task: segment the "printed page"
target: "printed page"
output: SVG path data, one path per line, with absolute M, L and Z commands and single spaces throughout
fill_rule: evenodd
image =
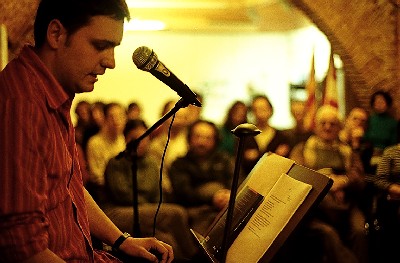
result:
M 313 186 L 297 180 L 283 173 L 273 186 L 271 190 L 235 240 L 228 251 L 226 263 L 240 263 L 247 262 L 249 263 L 258 262 L 271 245 L 280 232 L 281 232 L 297 209 L 302 204 L 312 187 Z
M 237 197 L 235 201 L 235 207 L 233 216 L 232 221 L 232 229 L 230 232 L 230 237 L 227 243 L 230 245 L 240 232 L 254 213 L 261 203 L 264 197 L 258 193 L 247 187 L 246 189 L 240 193 Z M 204 246 L 206 246 L 209 252 L 213 254 L 216 258 L 220 257 L 223 240 L 225 229 L 227 213 L 227 209 L 219 219 L 213 226 L 205 238 L 204 242 Z
M 242 185 L 247 186 L 257 192 L 266 197 L 280 177 L 282 173 L 288 173 L 291 168 L 294 164 L 294 161 L 280 156 L 275 154 L 271 154 L 269 155 L 265 154 L 257 163 L 249 175 L 247 180 Z

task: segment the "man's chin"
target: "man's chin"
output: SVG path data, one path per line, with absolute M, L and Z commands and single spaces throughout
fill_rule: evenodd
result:
M 78 91 L 75 93 L 83 93 L 92 92 L 94 89 L 94 85 L 89 85 L 91 86 L 80 87 Z

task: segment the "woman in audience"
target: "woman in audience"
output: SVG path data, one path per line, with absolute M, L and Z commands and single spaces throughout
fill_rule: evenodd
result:
M 219 128 L 221 137 L 219 145 L 219 149 L 225 151 L 233 157 L 237 158 L 238 137 L 235 136 L 231 131 L 236 128 L 239 124 L 247 123 L 247 114 L 248 110 L 247 105 L 243 102 L 238 100 L 233 102 L 233 103 L 229 108 L 226 115 L 225 120 L 220 130 Z M 249 173 L 256 163 L 259 157 L 259 152 L 258 147 L 253 137 L 246 138 L 241 167 L 247 175 Z
M 257 128 L 261 130 L 260 134 L 254 137 L 261 155 L 268 152 L 272 152 L 285 157 L 288 157 L 290 150 L 289 141 L 282 131 L 270 126 L 269 121 L 273 113 L 273 108 L 267 96 L 263 95 L 259 95 L 254 97 L 251 104 L 251 109 L 255 120 L 255 124 Z
M 373 155 L 371 159 L 371 165 L 373 168 L 374 172 L 379 161 L 384 149 L 389 146 L 393 145 L 397 143 L 397 120 L 391 115 L 390 111 L 393 103 L 391 95 L 387 91 L 379 90 L 372 94 L 370 101 L 371 111 L 365 135 L 366 140 L 372 143 L 373 151 Z
M 221 139 L 219 144 L 219 148 L 225 151 L 231 155 L 234 156 L 236 152 L 236 138 L 231 131 L 239 125 L 243 123 L 247 123 L 247 107 L 245 103 L 241 101 L 234 101 L 232 105 L 228 109 L 224 122 L 220 130 Z

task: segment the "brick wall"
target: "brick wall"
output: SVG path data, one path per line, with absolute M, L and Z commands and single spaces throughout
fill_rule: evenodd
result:
M 333 52 L 340 55 L 343 61 L 346 78 L 346 100 L 349 108 L 355 105 L 360 105 L 369 108 L 369 98 L 374 91 L 381 88 L 391 92 L 395 102 L 393 114 L 400 117 L 396 108 L 400 109 L 398 100 L 399 96 L 399 78 L 400 74 L 399 63 L 399 28 L 400 24 L 399 15 L 399 0 L 394 1 L 388 0 L 359 0 L 355 1 L 341 0 L 330 1 L 322 0 L 291 0 L 293 4 L 300 8 L 327 36 L 332 45 Z

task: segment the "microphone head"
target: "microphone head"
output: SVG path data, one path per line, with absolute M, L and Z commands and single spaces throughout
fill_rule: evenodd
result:
M 132 59 L 137 68 L 145 71 L 149 71 L 155 67 L 158 61 L 157 55 L 155 54 L 153 50 L 145 46 L 142 46 L 137 48 L 134 52 L 132 56 Z

